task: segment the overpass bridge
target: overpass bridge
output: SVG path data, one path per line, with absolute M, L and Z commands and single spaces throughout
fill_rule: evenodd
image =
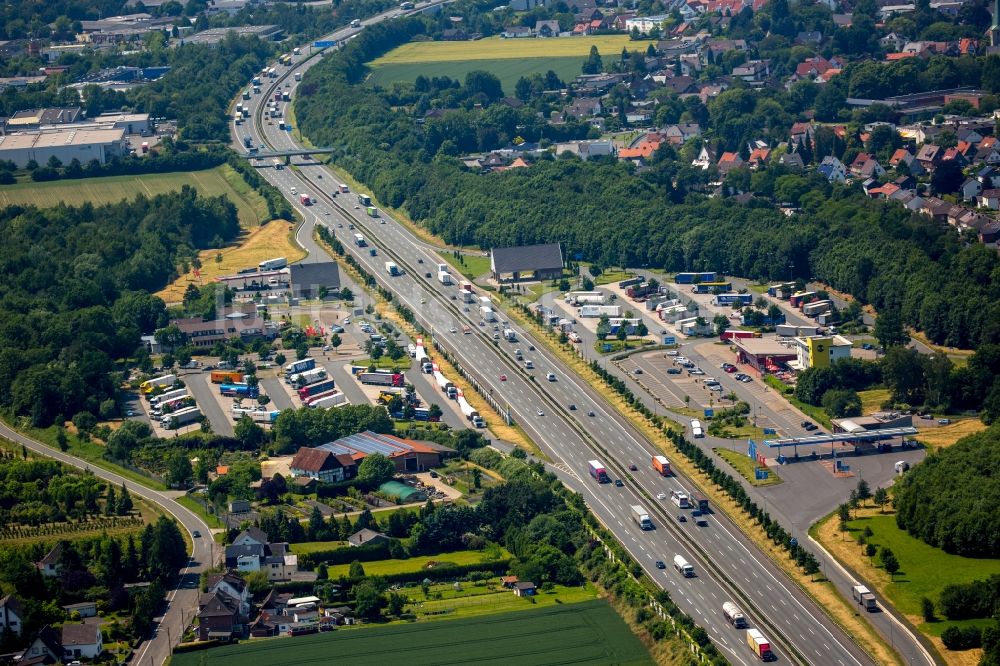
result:
M 279 157 L 305 156 L 316 154 L 331 154 L 337 152 L 337 149 L 331 148 L 312 148 L 310 149 L 282 150 L 274 150 L 251 152 L 245 152 L 244 157 L 248 159 L 263 159 Z

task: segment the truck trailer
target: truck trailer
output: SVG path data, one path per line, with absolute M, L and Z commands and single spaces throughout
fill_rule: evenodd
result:
M 878 610 L 876 597 L 866 586 L 860 585 L 856 585 L 852 587 L 852 596 L 856 602 L 870 612 Z
M 680 554 L 674 556 L 673 561 L 674 568 L 685 577 L 692 577 L 695 575 L 693 566 L 687 562 Z
M 172 386 L 177 382 L 177 377 L 172 374 L 169 374 L 150 379 L 145 381 L 140 384 L 140 389 L 143 394 L 149 394 L 159 388 Z
M 373 372 L 362 372 L 357 375 L 359 381 L 363 384 L 386 386 L 393 386 L 400 387 L 404 385 L 405 379 L 403 373 Z
M 193 406 L 162 416 L 160 422 L 162 427 L 166 429 L 177 429 L 200 419 L 202 415 L 200 408 L 196 406 Z
M 211 372 L 210 377 L 211 382 L 217 384 L 223 384 L 242 383 L 244 378 L 243 372 L 237 371 L 226 371 L 219 370 Z
M 652 466 L 661 476 L 669 476 L 671 473 L 671 468 L 670 463 L 666 457 L 662 455 L 654 455 L 652 458 Z
M 390 262 L 385 262 L 385 270 L 389 276 L 396 276 L 400 275 L 400 271 L 398 266 L 394 262 L 388 261 Z
M 286 377 L 315 368 L 317 362 L 312 358 L 308 358 L 296 361 L 295 361 L 286 365 L 283 370 Z
M 327 373 L 325 369 L 321 367 L 315 368 L 291 375 L 286 378 L 286 382 L 297 389 L 309 385 L 314 384 L 327 378 Z
M 171 390 L 161 394 L 151 397 L 149 401 L 152 407 L 156 407 L 169 401 L 187 396 L 188 392 L 186 388 L 181 388 L 179 389 Z
M 284 256 L 263 261 L 258 264 L 258 269 L 260 272 L 264 272 L 276 270 L 284 268 L 288 265 L 287 259 Z
M 349 404 L 346 395 L 341 392 L 334 392 L 311 401 L 308 403 L 308 407 L 313 408 L 322 408 L 327 409 Z
M 631 509 L 633 520 L 644 530 L 650 530 L 654 527 L 647 511 L 639 505 L 631 505 Z
M 591 476 L 600 483 L 607 483 L 609 480 L 605 466 L 600 462 L 596 460 L 588 461 L 588 469 Z
M 235 421 L 241 420 L 243 416 L 247 416 L 257 423 L 268 423 L 273 424 L 276 420 L 281 411 L 277 410 L 251 409 L 241 408 L 233 406 L 232 411 L 232 416 Z
M 449 272 L 445 271 L 438 271 L 438 279 L 440 283 L 446 286 L 449 286 L 453 284 L 453 279 Z
M 506 328 L 503 333 L 505 339 L 509 342 L 517 342 L 517 337 L 514 329 Z
M 747 627 L 746 619 L 744 615 L 736 605 L 732 602 L 727 601 L 723 605 L 723 614 L 728 622 L 738 629 L 743 629 Z
M 256 398 L 259 394 L 259 387 L 251 387 L 244 383 L 235 383 L 233 384 L 222 384 L 220 387 L 220 394 L 229 397 L 239 397 Z
M 300 203 L 305 206 L 308 206 L 312 204 L 311 196 L 307 193 L 301 193 L 300 196 Z
M 334 380 L 330 379 L 312 384 L 298 389 L 298 395 L 301 400 L 303 400 L 317 394 L 331 390 L 335 387 Z
M 759 630 L 751 628 L 747 630 L 747 643 L 761 661 L 767 662 L 776 660 L 776 657 L 771 650 L 769 642 Z

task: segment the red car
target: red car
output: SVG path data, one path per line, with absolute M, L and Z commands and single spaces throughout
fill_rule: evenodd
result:
M 499 377 L 500 381 L 507 381 L 507 377 L 505 374 L 501 374 Z
M 736 372 L 737 368 L 734 366 L 729 366 L 723 369 L 727 373 L 732 373 Z

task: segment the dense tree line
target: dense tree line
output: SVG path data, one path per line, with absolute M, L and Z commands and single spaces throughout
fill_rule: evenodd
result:
M 0 524 L 9 525 L 16 523 L 36 525 L 47 522 L 61 522 L 71 518 L 78 519 L 100 514 L 98 499 L 104 494 L 105 484 L 93 475 L 67 474 L 61 464 L 48 459 L 27 459 L 3 458 L 0 462 Z
M 283 410 L 274 425 L 273 432 L 275 453 L 291 453 L 295 448 L 316 446 L 347 435 L 369 430 L 381 433 L 389 433 L 393 431 L 393 425 L 384 407 L 367 405 L 351 405 L 335 410 L 315 410 L 307 408 Z
M 29 417 L 34 425 L 48 426 L 59 416 L 68 418 L 82 411 L 99 414 L 101 403 L 116 396 L 115 360 L 131 356 L 138 346 L 140 333 L 164 324 L 165 305 L 147 292 L 159 289 L 175 276 L 179 256 L 191 256 L 199 248 L 218 246 L 239 232 L 235 206 L 224 197 L 199 198 L 194 189 L 185 186 L 182 191 L 108 205 L 59 206 L 43 210 L 15 205 L 0 211 L 0 269 L 7 278 L 0 285 L 0 306 L 4 314 L 0 327 L 0 406 Z
M 952 553 L 972 557 L 994 557 L 1000 550 L 1000 485 L 995 482 L 994 473 L 1000 463 L 1000 426 L 994 425 L 987 430 L 967 436 L 954 445 L 930 455 L 906 475 L 896 487 L 896 521 L 899 527 L 931 545 Z

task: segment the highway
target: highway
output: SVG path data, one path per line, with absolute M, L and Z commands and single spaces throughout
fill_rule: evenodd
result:
M 570 477 L 593 511 L 633 555 L 651 578 L 670 592 L 673 599 L 701 625 L 731 662 L 749 664 L 754 659 L 740 633 L 726 624 L 721 613 L 722 602 L 732 599 L 747 611 L 752 623 L 775 643 L 779 657 L 797 663 L 850 665 L 874 663 L 843 632 L 833 627 L 819 608 L 784 578 L 724 516 L 713 515 L 707 528 L 677 522 L 676 511 L 655 496 L 691 486 L 680 479 L 659 477 L 648 463 L 655 449 L 591 387 L 582 382 L 515 326 L 518 343 L 494 342 L 492 328 L 480 326 L 475 306 L 467 314 L 462 303 L 454 299 L 458 289 L 424 277 L 436 274 L 438 260 L 401 225 L 389 218 L 370 219 L 356 203 L 355 195 L 329 195 L 339 186 L 330 171 L 305 158 L 293 169 L 261 168 L 260 174 L 285 193 L 305 220 L 296 237 L 312 256 L 326 256 L 311 238 L 317 222 L 329 228 L 364 267 L 411 309 L 440 344 L 495 397 L 508 404 L 513 418 Z M 279 79 L 265 83 L 262 93 L 251 98 L 251 122 L 234 129 L 234 143 L 241 145 L 244 134 L 252 136 L 254 145 L 264 144 L 276 150 L 297 148 L 291 133 L 260 122 L 258 111 L 278 86 L 294 95 L 296 82 L 286 75 L 293 71 L 304 71 L 316 61 L 302 58 L 290 68 L 279 68 Z M 613 476 L 625 480 L 624 488 L 593 483 L 587 473 L 587 459 L 600 458 Z M 679 553 L 695 566 L 698 577 L 685 579 L 671 569 L 657 570 L 654 561 L 670 562 Z M 631 519 L 630 506 L 636 503 L 649 509 L 657 529 L 643 532 Z M 536 367 L 531 373 L 515 362 L 512 350 L 520 347 Z M 376 257 L 354 245 L 354 233 L 361 233 L 376 250 Z M 383 269 L 385 260 L 395 261 L 405 274 L 390 278 Z M 301 207 L 298 194 L 310 193 L 316 204 Z M 466 324 L 475 330 L 471 335 L 449 332 Z M 341 40 L 353 31 L 341 31 L 329 38 Z M 624 466 L 634 462 L 639 470 L 630 474 Z M 546 381 L 547 372 L 554 372 L 556 381 Z
M 140 666 L 164 663 L 170 655 L 173 646 L 179 643 L 186 625 L 190 623 L 197 612 L 200 574 L 211 565 L 212 561 L 224 552 L 221 547 L 216 550 L 209 526 L 199 517 L 177 502 L 169 493 L 158 491 L 139 485 L 103 468 L 90 466 L 87 462 L 59 451 L 19 433 L 0 423 L 0 436 L 22 445 L 31 450 L 74 467 L 87 470 L 120 488 L 123 483 L 133 495 L 139 496 L 155 504 L 174 517 L 188 533 L 193 543 L 193 551 L 187 567 L 181 571 L 177 587 L 167 593 L 167 607 L 152 639 L 142 642 L 130 663 Z M 202 536 L 195 539 L 193 535 L 197 530 Z

